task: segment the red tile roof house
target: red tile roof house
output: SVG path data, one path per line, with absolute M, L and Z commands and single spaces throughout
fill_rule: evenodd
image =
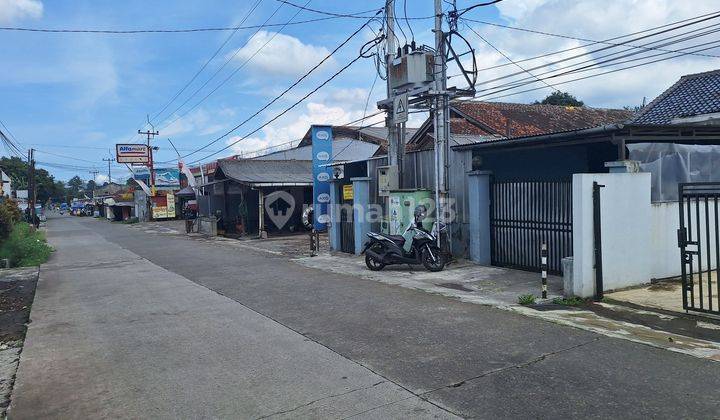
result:
M 448 183 L 449 195 L 455 204 L 456 219 L 451 226 L 452 250 L 456 256 L 468 256 L 468 222 L 469 206 L 467 200 L 467 173 L 473 170 L 482 169 L 496 171 L 498 179 L 558 179 L 566 173 L 581 172 L 602 168 L 605 161 L 610 160 L 614 149 L 606 153 L 597 155 L 598 161 L 589 167 L 586 151 L 572 150 L 551 153 L 534 151 L 514 153 L 510 155 L 487 156 L 474 153 L 471 149 L 457 149 L 461 146 L 468 147 L 474 145 L 521 137 L 568 131 L 609 124 L 621 123 L 633 117 L 634 113 L 626 110 L 527 104 L 466 101 L 451 105 L 448 163 Z M 403 187 L 434 189 L 434 135 L 433 122 L 430 117 L 407 142 L 403 173 Z
M 678 221 L 677 201 L 678 183 L 692 181 L 720 181 L 720 174 L 715 163 L 720 156 L 720 70 L 684 76 L 636 115 L 628 111 L 585 108 L 546 107 L 534 105 L 465 103 L 456 105 L 453 117 L 464 119 L 452 132 L 450 141 L 449 166 L 450 195 L 456 198 L 458 213 L 458 226 L 453 227 L 453 250 L 462 255 L 470 235 L 467 226 L 470 211 L 467 202 L 469 171 L 486 171 L 492 174 L 490 188 L 521 183 L 571 184 L 574 174 L 602 174 L 610 171 L 605 163 L 622 161 L 624 165 L 634 165 L 633 161 L 639 162 L 639 170 L 651 173 L 651 217 L 654 235 L 659 234 L 665 239 L 644 242 L 640 248 L 649 252 L 652 263 L 650 275 L 643 279 L 627 279 L 642 281 L 679 275 L 680 259 L 675 232 Z M 498 246 L 499 226 L 504 223 L 502 214 L 492 213 L 491 218 L 491 249 L 493 264 L 537 270 L 539 244 L 529 229 L 515 226 L 509 229 L 528 240 L 524 245 L 511 238 L 508 243 Z M 507 220 L 525 223 L 535 220 L 522 213 L 525 205 L 533 211 L 539 208 L 532 203 L 542 200 L 557 204 L 557 196 L 535 195 L 529 200 L 525 184 L 519 190 L 510 188 L 509 197 L 496 196 L 490 207 L 491 212 L 499 212 L 499 201 L 509 202 Z M 432 128 L 429 121 L 428 126 L 413 138 L 410 147 L 423 151 L 432 148 Z M 561 251 L 560 257 L 573 255 L 573 215 L 567 211 L 560 216 L 569 217 L 564 224 L 570 244 Z M 674 206 L 676 210 L 663 213 L 655 210 Z M 554 271 L 563 270 L 556 257 Z M 562 193 L 572 200 L 572 189 Z M 556 208 L 546 206 L 552 214 L 559 214 Z M 662 214 L 668 215 L 659 224 L 656 219 Z M 606 273 L 610 281 L 621 277 Z M 523 246 L 530 251 L 525 252 L 514 252 Z M 514 254 L 510 261 L 504 254 Z M 620 266 L 610 262 L 611 268 Z

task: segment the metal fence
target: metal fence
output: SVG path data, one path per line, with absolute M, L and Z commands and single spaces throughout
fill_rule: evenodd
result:
M 678 232 L 678 244 L 681 250 L 683 307 L 686 310 L 720 315 L 720 289 L 718 281 L 718 270 L 720 266 L 720 234 L 719 229 L 720 183 L 681 183 L 678 188 L 680 225 Z
M 539 272 L 541 262 L 540 255 L 542 243 L 548 245 L 548 272 L 554 274 L 562 274 L 562 258 L 572 255 L 572 181 L 552 181 L 550 182 L 496 182 L 491 185 L 491 261 L 494 265 Z

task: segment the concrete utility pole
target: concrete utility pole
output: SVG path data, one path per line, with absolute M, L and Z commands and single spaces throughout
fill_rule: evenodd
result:
M 35 206 L 36 197 L 35 178 L 35 168 L 34 153 L 34 149 L 28 149 L 28 204 L 30 209 L 30 213 L 31 219 L 29 222 L 34 225 L 36 215 Z
M 110 158 L 106 159 L 104 158 L 101 160 L 108 162 L 108 182 L 111 183 L 112 183 L 111 172 L 111 162 L 114 162 L 115 160 L 114 158 Z
M 153 130 L 149 130 L 144 132 L 138 129 L 138 134 L 147 136 L 147 145 L 149 156 L 149 161 L 148 166 L 150 174 L 150 185 L 151 195 L 155 196 L 155 191 L 154 168 L 153 149 L 151 145 L 151 141 L 153 137 L 159 135 L 159 131 L 154 130 L 153 126 Z M 149 119 L 148 122 L 149 125 Z
M 150 191 L 150 196 L 147 200 L 147 210 L 148 220 L 153 220 L 152 215 L 152 197 L 155 196 L 156 191 L 155 190 L 154 167 L 153 149 L 151 145 L 151 141 L 154 137 L 159 135 L 159 131 L 155 130 L 153 125 L 151 124 L 148 115 L 148 124 L 152 129 L 144 132 L 138 129 L 138 134 L 147 136 L 147 146 L 149 157 L 148 167 L 149 171 Z
M 447 193 L 447 156 L 449 103 L 447 94 L 445 42 L 442 27 L 442 0 L 434 0 L 435 12 L 435 44 L 436 49 L 434 74 L 435 78 L 434 122 L 435 146 L 435 190 L 436 219 L 440 225 L 443 221 L 442 209 Z M 438 245 L 440 241 L 440 235 L 438 235 Z
M 94 169 L 88 172 L 93 175 L 93 184 L 92 195 L 93 201 L 95 198 L 96 180 L 97 175 L 99 172 L 98 170 Z
M 386 46 L 387 93 L 387 97 L 391 104 L 395 96 L 392 86 L 392 81 L 391 72 L 392 62 L 396 54 L 395 17 L 394 19 L 395 0 L 387 0 L 386 5 L 386 25 L 387 29 Z M 386 125 L 388 132 L 388 165 L 393 166 L 397 166 L 398 186 L 401 187 L 402 173 L 402 168 L 401 153 L 405 150 L 400 150 L 398 130 L 393 117 L 392 106 L 386 117 Z

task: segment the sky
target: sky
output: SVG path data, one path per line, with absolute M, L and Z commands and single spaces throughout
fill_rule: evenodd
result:
M 125 34 L 52 33 L 0 31 L 0 118 L 23 149 L 36 148 L 36 161 L 62 181 L 78 175 L 87 181 L 93 168 L 98 169 L 97 182 L 107 181 L 107 160 L 114 152 L 114 144 L 142 141 L 136 130 L 145 128 L 148 115 L 160 134 L 152 142 L 159 148 L 154 159 L 171 167 L 176 156 L 170 140 L 183 156 L 214 141 L 208 148 L 184 158 L 188 163 L 255 151 L 301 138 L 312 124 L 343 124 L 377 111 L 375 103 L 385 97 L 385 82 L 377 77 L 373 59 L 360 59 L 317 92 L 263 129 L 255 130 L 322 83 L 357 56 L 361 45 L 373 39 L 380 25 L 373 21 L 334 55 L 286 95 L 236 130 L 222 137 L 282 92 L 365 23 L 366 19 L 340 18 L 305 23 L 233 31 Z M 584 46 L 587 42 L 515 30 L 486 24 L 491 23 L 594 40 L 603 40 L 720 10 L 715 0 L 603 0 L 506 0 L 491 6 L 474 9 L 462 16 L 487 23 L 462 21 L 457 29 L 473 47 L 480 70 L 477 88 L 483 99 L 527 103 L 543 98 L 554 89 L 539 82 L 526 87 L 493 95 L 493 87 L 513 79 L 492 80 L 515 73 L 518 79 L 547 71 L 533 68 L 597 49 L 603 45 Z M 0 27 L 121 30 L 227 27 L 297 22 L 325 16 L 273 0 L 220 1 L 214 0 L 133 1 L 93 0 L 54 1 L 44 0 L 0 0 Z M 592 72 L 547 80 L 555 88 L 572 93 L 591 107 L 635 106 L 660 94 L 682 75 L 719 68 L 720 47 L 701 52 L 709 56 L 687 55 L 650 65 L 569 83 L 560 83 Z M 411 19 L 432 15 L 432 0 L 407 0 L 408 21 L 404 20 L 404 0 L 397 0 L 401 43 L 414 39 L 420 44 L 433 44 L 432 19 Z M 310 8 L 344 14 L 380 9 L 384 1 L 294 0 Z M 709 28 L 704 36 L 666 47 L 676 49 L 720 39 Z M 111 164 L 113 181 L 123 181 L 130 175 L 125 165 Z M 599 63 L 609 51 L 601 51 L 574 60 Z M 509 62 L 569 49 L 575 49 L 531 61 Z M 478 2 L 470 0 L 457 0 L 458 10 Z M 684 30 L 690 30 L 717 24 L 715 19 Z M 423 114 L 415 114 L 410 124 L 420 125 Z M 449 85 L 464 86 L 459 78 L 451 78 Z M 178 94 L 207 62 L 204 68 L 182 93 Z M 505 96 L 510 93 L 538 87 L 533 91 Z M 497 50 L 478 37 L 470 28 L 477 32 Z

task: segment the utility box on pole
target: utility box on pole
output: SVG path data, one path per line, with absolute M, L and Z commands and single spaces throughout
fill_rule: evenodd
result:
M 399 180 L 398 167 L 395 165 L 388 166 L 382 166 L 377 168 L 378 190 L 378 196 L 383 197 L 388 197 L 391 190 L 395 190 L 398 189 L 398 178 Z

